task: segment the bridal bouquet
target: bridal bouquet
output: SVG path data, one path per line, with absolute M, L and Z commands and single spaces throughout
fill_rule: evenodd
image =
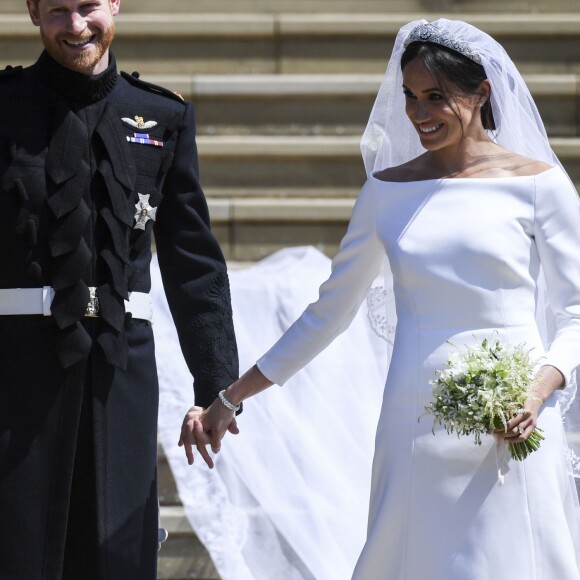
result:
M 427 413 L 435 415 L 434 424 L 443 425 L 448 433 L 457 432 L 458 436 L 475 434 L 475 444 L 481 445 L 481 435 L 489 433 L 494 429 L 506 429 L 507 422 L 521 410 L 526 400 L 531 397 L 529 386 L 535 375 L 535 362 L 530 359 L 530 352 L 523 343 L 513 347 L 504 346 L 497 338 L 483 340 L 480 344 L 451 354 L 446 364 L 446 369 L 436 371 L 436 378 L 429 383 L 433 386 L 434 401 L 426 407 Z M 507 444 L 513 459 L 522 460 L 538 449 L 543 439 L 540 428 L 536 428 L 524 442 Z

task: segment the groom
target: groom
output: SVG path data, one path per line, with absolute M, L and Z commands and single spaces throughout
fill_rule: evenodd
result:
M 195 380 L 196 405 L 206 406 L 239 375 L 225 260 L 210 227 L 206 201 L 199 183 L 193 106 L 169 91 L 117 72 L 115 59 L 109 49 L 121 0 L 26 0 L 30 18 L 39 29 L 45 49 L 31 68 L 10 68 L 0 74 L 0 438 L 0 579 L 153 580 L 156 576 L 157 527 L 156 442 L 158 391 L 153 342 L 149 267 L 153 232 L 168 301 L 178 330 L 182 350 Z

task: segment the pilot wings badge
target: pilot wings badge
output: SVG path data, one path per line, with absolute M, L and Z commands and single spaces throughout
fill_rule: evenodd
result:
M 133 119 L 126 117 L 122 117 L 122 121 L 126 123 L 132 127 L 138 129 L 149 129 L 155 127 L 158 123 L 152 120 L 148 121 L 144 121 L 144 118 L 136 115 Z

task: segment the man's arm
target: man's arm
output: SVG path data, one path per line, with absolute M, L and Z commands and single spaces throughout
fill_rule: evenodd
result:
M 207 204 L 199 182 L 199 176 L 193 106 L 188 102 L 179 128 L 174 158 L 166 177 L 163 189 L 164 197 L 157 214 L 155 235 L 160 268 L 167 298 L 177 330 L 183 354 L 194 379 L 195 398 L 196 406 L 207 407 L 217 396 L 218 392 L 231 384 L 238 376 L 238 357 L 232 317 L 230 292 L 225 259 L 217 241 L 211 230 Z

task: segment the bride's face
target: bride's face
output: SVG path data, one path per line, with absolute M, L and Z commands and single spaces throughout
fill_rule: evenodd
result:
M 468 136 L 477 132 L 483 131 L 480 118 L 480 109 L 479 104 L 482 99 L 480 95 L 467 95 L 451 85 L 444 93 L 437 80 L 420 58 L 415 58 L 406 65 L 403 71 L 403 86 L 406 102 L 405 110 L 408 117 L 417 131 L 424 148 L 430 151 L 434 151 L 457 146 Z

